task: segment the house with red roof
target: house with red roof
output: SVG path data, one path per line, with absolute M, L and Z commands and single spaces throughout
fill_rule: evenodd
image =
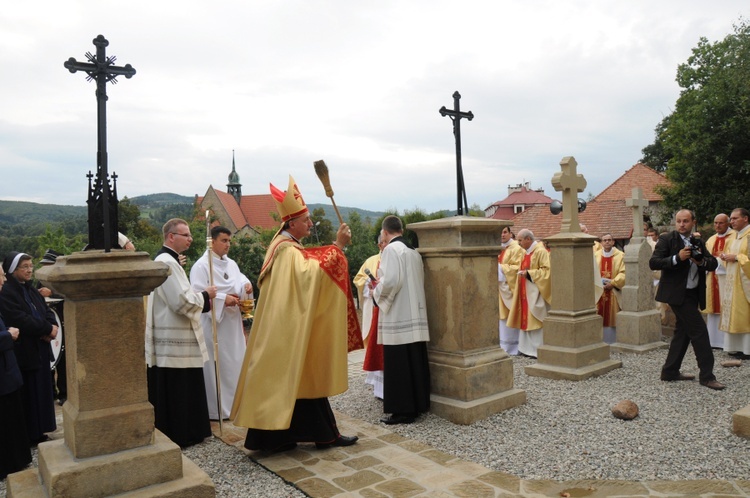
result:
M 272 216 L 277 212 L 275 203 L 271 194 L 247 195 L 242 195 L 240 179 L 235 167 L 235 161 L 233 155 L 232 170 L 228 177 L 227 192 L 215 189 L 211 184 L 203 197 L 196 196 L 196 203 L 202 211 L 209 210 L 213 213 L 218 223 L 226 227 L 234 234 L 253 236 L 262 229 L 278 228 L 281 224 Z
M 632 188 L 641 187 L 643 196 L 650 203 L 644 210 L 644 221 L 648 222 L 661 214 L 661 203 L 663 199 L 657 191 L 657 186 L 669 186 L 669 180 L 662 174 L 638 162 L 628 170 L 587 204 L 585 211 L 579 213 L 579 223 L 586 225 L 589 234 L 599 237 L 605 233 L 611 233 L 619 248 L 623 247 L 632 236 L 633 230 L 632 210 L 625 205 L 625 200 L 632 197 Z M 513 229 L 514 233 L 523 228 L 529 228 L 539 240 L 560 233 L 561 221 L 560 215 L 553 215 L 548 206 L 533 206 L 518 213 L 510 218 L 514 224 Z
M 486 217 L 496 219 L 501 219 L 505 220 L 510 219 L 529 208 L 536 206 L 549 206 L 553 199 L 544 194 L 544 189 L 540 188 L 535 190 L 530 189 L 529 181 L 515 186 L 508 185 L 508 195 L 505 199 L 496 202 L 484 209 Z

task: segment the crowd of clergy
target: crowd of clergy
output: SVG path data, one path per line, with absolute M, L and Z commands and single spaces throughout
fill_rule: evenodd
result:
M 351 239 L 351 230 L 342 222 L 332 246 L 304 247 L 300 240 L 310 235 L 312 221 L 295 181 L 290 177 L 286 192 L 270 186 L 282 223 L 268 250 L 257 281 L 262 290 L 250 335 L 246 336 L 239 301 L 253 298 L 253 285 L 228 255 L 232 233 L 220 225 L 211 230 L 212 247 L 193 265 L 188 278 L 181 255 L 193 241 L 187 221 L 171 219 L 163 227 L 164 244 L 155 259 L 169 266 L 169 277 L 147 298 L 145 346 L 149 400 L 155 408 L 155 426 L 183 448 L 211 436 L 210 420 L 230 419 L 249 430 L 244 446 L 252 450 L 284 451 L 306 442 L 321 448 L 353 445 L 358 439 L 341 435 L 327 398 L 347 390 L 347 352 L 367 344 L 364 366 L 375 397 L 383 400 L 385 424 L 413 423 L 429 406 L 428 330 L 422 259 L 404 236 L 402 221 L 394 216 L 385 217 L 378 242 L 380 252 L 366 260 L 353 282 L 360 299 L 362 322 L 357 319 L 344 249 Z M 682 330 L 686 316 L 663 288 L 655 298 L 668 304 L 679 318 L 674 340 L 682 341 L 673 359 L 671 346 L 661 380 L 689 380 L 695 377 L 678 371 L 689 342 L 700 355 L 712 354 L 701 373 L 701 384 L 714 389 L 723 389 L 711 372 L 714 348 L 741 360 L 750 358 L 750 256 L 747 249 L 750 214 L 744 207 L 714 217 L 714 234 L 704 243 L 695 229 L 695 214 L 684 209 L 675 214 L 676 230 L 659 235 L 649 226 L 644 240 L 651 246 L 655 288 L 666 286 L 676 269 L 683 268 L 682 291 L 695 291 L 695 282 L 702 282 L 694 301 L 704 315 Z M 0 438 L 0 477 L 27 466 L 31 458 L 29 447 L 47 438 L 45 434 L 56 429 L 50 372 L 50 344 L 59 328 L 39 291 L 32 284 L 33 258 L 15 251 L 5 257 L 0 274 Z M 499 345 L 510 354 L 536 358 L 551 300 L 550 250 L 527 228 L 514 232 L 505 226 L 498 258 Z M 623 251 L 617 248 L 612 233 L 602 233 L 592 245 L 596 310 L 602 318 L 602 341 L 617 343 L 617 314 L 621 309 L 621 292 L 627 280 Z M 705 252 L 705 260 L 698 258 L 686 248 Z M 214 354 L 221 360 L 218 379 Z
M 502 230 L 502 242 L 498 258 L 499 319 L 499 345 L 511 355 L 537 356 L 537 349 L 543 342 L 543 324 L 551 303 L 550 252 L 528 229 L 521 229 L 515 237 L 510 226 Z M 715 233 L 705 242 L 705 248 L 720 261 L 716 270 L 706 273 L 706 305 L 700 310 L 705 314 L 711 347 L 723 351 L 738 359 L 750 359 L 750 262 L 747 239 L 748 225 L 748 210 L 739 207 L 729 214 L 717 214 L 713 224 Z M 616 326 L 617 314 L 621 309 L 621 293 L 626 281 L 624 252 L 616 247 L 612 234 L 603 232 L 593 246 L 594 258 L 596 309 L 603 322 L 602 341 L 609 344 L 617 342 Z M 659 237 L 657 229 L 645 225 L 646 240 L 653 252 Z M 654 287 L 658 287 L 661 270 L 654 273 Z M 665 313 L 666 305 L 655 301 L 655 307 Z M 581 224 L 581 232 L 588 233 L 586 226 Z M 696 231 L 692 236 L 701 237 Z

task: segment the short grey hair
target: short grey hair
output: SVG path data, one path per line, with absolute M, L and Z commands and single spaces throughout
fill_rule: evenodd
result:
M 534 235 L 532 231 L 528 229 L 523 229 L 519 231 L 517 236 L 518 240 L 521 240 L 529 238 L 533 241 L 535 239 Z

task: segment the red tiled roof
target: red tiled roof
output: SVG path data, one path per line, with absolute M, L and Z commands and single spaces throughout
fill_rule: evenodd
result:
M 252 227 L 260 227 L 264 229 L 278 228 L 279 222 L 273 219 L 271 213 L 276 213 L 277 209 L 273 197 L 269 194 L 264 194 L 260 195 L 242 195 L 240 208 L 246 219 L 248 224 Z
M 594 201 L 602 201 L 623 200 L 631 197 L 633 187 L 639 187 L 642 189 L 644 198 L 651 202 L 660 202 L 663 200 L 662 196 L 655 191 L 655 186 L 666 186 L 671 185 L 669 181 L 664 175 L 641 163 L 637 163 L 628 170 L 620 177 L 597 196 L 595 197 Z
M 626 206 L 624 199 L 614 201 L 593 201 L 587 204 L 586 210 L 578 215 L 580 223 L 586 225 L 589 234 L 598 237 L 605 233 L 611 233 L 614 239 L 629 239 L 632 234 L 632 209 Z M 514 234 L 524 228 L 530 229 L 538 239 L 543 239 L 560 232 L 562 215 L 553 215 L 550 211 L 548 206 L 534 206 L 515 216 L 512 220 L 514 224 L 513 228 Z
M 529 190 L 525 186 L 521 187 L 521 191 L 513 192 L 504 199 L 496 202 L 492 206 L 500 206 L 524 204 L 548 204 L 552 202 L 552 198 L 539 191 Z
M 268 229 L 277 228 L 279 224 L 270 214 L 276 212 L 276 207 L 273 198 L 270 194 L 254 195 L 243 195 L 241 198 L 241 204 L 238 205 L 234 197 L 229 193 L 215 189 L 213 186 L 209 186 L 205 196 L 196 196 L 197 205 L 201 206 L 204 200 L 213 194 L 221 205 L 221 208 L 215 207 L 214 211 L 218 209 L 222 209 L 230 219 L 231 223 L 239 230 L 245 227 Z
M 245 215 L 233 196 L 229 193 L 214 189 L 218 199 L 221 203 L 234 224 L 239 229 L 245 227 L 248 223 Z M 211 185 L 209 188 L 213 189 Z
M 494 214 L 491 217 L 491 219 L 495 219 L 506 220 L 513 218 L 516 213 L 513 206 L 501 206 L 503 207 L 498 207 Z

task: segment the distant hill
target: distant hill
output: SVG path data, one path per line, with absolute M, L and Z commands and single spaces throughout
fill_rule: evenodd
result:
M 69 206 L 18 201 L 8 201 L 0 200 L 0 235 L 4 235 L 11 231 L 11 227 L 17 226 L 34 227 L 33 233 L 37 234 L 42 231 L 45 224 L 52 224 L 75 221 L 76 228 L 83 226 L 85 231 L 87 216 L 87 206 Z M 144 219 L 169 206 L 176 207 L 182 205 L 193 207 L 194 197 L 168 193 L 158 193 L 129 198 L 131 203 L 138 206 Z M 385 212 L 365 210 L 353 207 L 338 206 L 342 216 L 346 221 L 351 211 L 357 211 L 363 221 L 375 222 Z M 337 226 L 338 219 L 331 204 L 309 204 L 308 208 L 312 211 L 318 208 L 323 208 L 325 212 L 325 217 Z
M 0 224 L 15 225 L 34 225 L 38 223 L 51 223 L 65 221 L 75 217 L 87 217 L 87 206 L 75 206 L 44 204 L 20 201 L 10 201 L 0 200 Z
M 185 196 L 172 193 L 156 193 L 129 198 L 131 203 L 139 206 L 139 210 L 144 208 L 148 209 L 161 207 L 166 205 L 181 204 L 188 204 L 192 205 L 194 202 L 194 197 L 190 196 Z

